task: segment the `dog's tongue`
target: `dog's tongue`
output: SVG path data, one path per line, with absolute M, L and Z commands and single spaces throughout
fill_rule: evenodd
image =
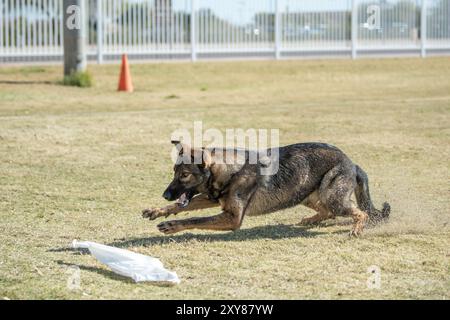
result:
M 189 201 L 188 196 L 187 198 L 187 193 L 183 193 L 176 201 L 176 202 L 180 207 L 184 207 L 188 205 Z

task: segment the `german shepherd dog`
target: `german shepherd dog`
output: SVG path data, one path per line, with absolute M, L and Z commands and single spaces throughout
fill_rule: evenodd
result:
M 278 171 L 271 175 L 262 175 L 260 170 L 268 165 L 259 160 L 255 165 L 249 162 L 250 151 L 244 150 L 245 161 L 241 161 L 242 164 L 226 164 L 217 160 L 217 156 L 232 153 L 232 157 L 236 157 L 237 149 L 221 149 L 195 148 L 173 141 L 179 151 L 179 157 L 191 160 L 200 156 L 201 161 L 180 161 L 174 167 L 174 178 L 162 195 L 166 200 L 175 202 L 165 207 L 143 210 L 143 217 L 152 220 L 178 213 L 216 207 L 220 207 L 220 213 L 213 216 L 161 222 L 157 227 L 163 234 L 171 234 L 189 229 L 228 230 L 236 230 L 240 228 L 245 215 L 255 215 L 268 213 L 301 204 L 314 210 L 316 214 L 300 221 L 300 225 L 314 224 L 326 219 L 342 216 L 352 217 L 354 221 L 350 236 L 360 236 L 366 223 L 373 224 L 388 219 L 390 212 L 390 205 L 384 202 L 382 210 L 377 210 L 372 203 L 369 192 L 368 179 L 366 173 L 338 148 L 324 143 L 300 143 L 277 148 Z M 356 200 L 356 204 L 350 199 L 354 193 Z M 274 149 L 268 149 L 267 154 L 273 154 Z

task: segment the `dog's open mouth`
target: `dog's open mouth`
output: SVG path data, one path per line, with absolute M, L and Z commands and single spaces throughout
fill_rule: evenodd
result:
M 192 197 L 189 193 L 190 192 L 184 192 L 176 201 L 177 205 L 182 208 L 186 207 L 189 203 Z

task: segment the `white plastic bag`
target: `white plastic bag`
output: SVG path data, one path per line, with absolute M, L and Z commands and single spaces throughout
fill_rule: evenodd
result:
M 165 269 L 163 265 L 159 259 L 136 253 L 127 250 L 87 241 L 80 242 L 74 239 L 71 245 L 75 248 L 86 248 L 101 262 L 109 266 L 112 271 L 123 276 L 130 277 L 136 282 L 147 281 L 153 281 L 166 284 L 178 284 L 180 281 L 176 273 Z

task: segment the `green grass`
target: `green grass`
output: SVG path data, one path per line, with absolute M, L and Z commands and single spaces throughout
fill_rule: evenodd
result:
M 62 84 L 68 86 L 75 86 L 83 88 L 90 87 L 93 85 L 93 81 L 92 76 L 89 72 L 85 71 L 86 72 L 71 72 L 70 75 L 64 76 Z
M 131 68 L 135 90 L 132 94 L 116 92 L 119 65 L 90 66 L 96 85 L 85 89 L 58 85 L 62 72 L 61 67 L 1 67 L 0 75 L 0 297 L 11 299 L 42 298 L 88 299 L 239 298 L 335 298 L 340 299 L 449 298 L 450 220 L 449 186 L 450 124 L 450 58 L 406 59 L 310 61 L 281 61 L 150 64 L 133 64 Z M 205 128 L 279 128 L 281 144 L 305 141 L 323 141 L 339 146 L 368 173 L 373 200 L 378 207 L 385 200 L 392 204 L 392 218 L 389 223 L 367 231 L 361 239 L 349 239 L 345 219 L 330 221 L 314 228 L 295 226 L 301 218 L 313 214 L 308 208 L 298 207 L 259 217 L 246 217 L 241 230 L 234 232 L 191 231 L 171 236 L 161 235 L 156 228 L 157 221 L 142 220 L 140 212 L 144 208 L 166 204 L 161 195 L 172 176 L 170 133 L 180 127 L 191 129 L 195 120 L 202 120 Z M 97 241 L 160 258 L 166 267 L 177 272 L 183 283 L 174 287 L 161 287 L 150 284 L 135 284 L 115 275 L 93 258 L 68 249 L 73 239 Z M 66 287 L 71 264 L 81 267 L 81 289 L 71 291 Z M 373 265 L 381 267 L 381 289 L 369 289 L 367 268 Z M 216 209 L 192 215 L 215 215 Z

